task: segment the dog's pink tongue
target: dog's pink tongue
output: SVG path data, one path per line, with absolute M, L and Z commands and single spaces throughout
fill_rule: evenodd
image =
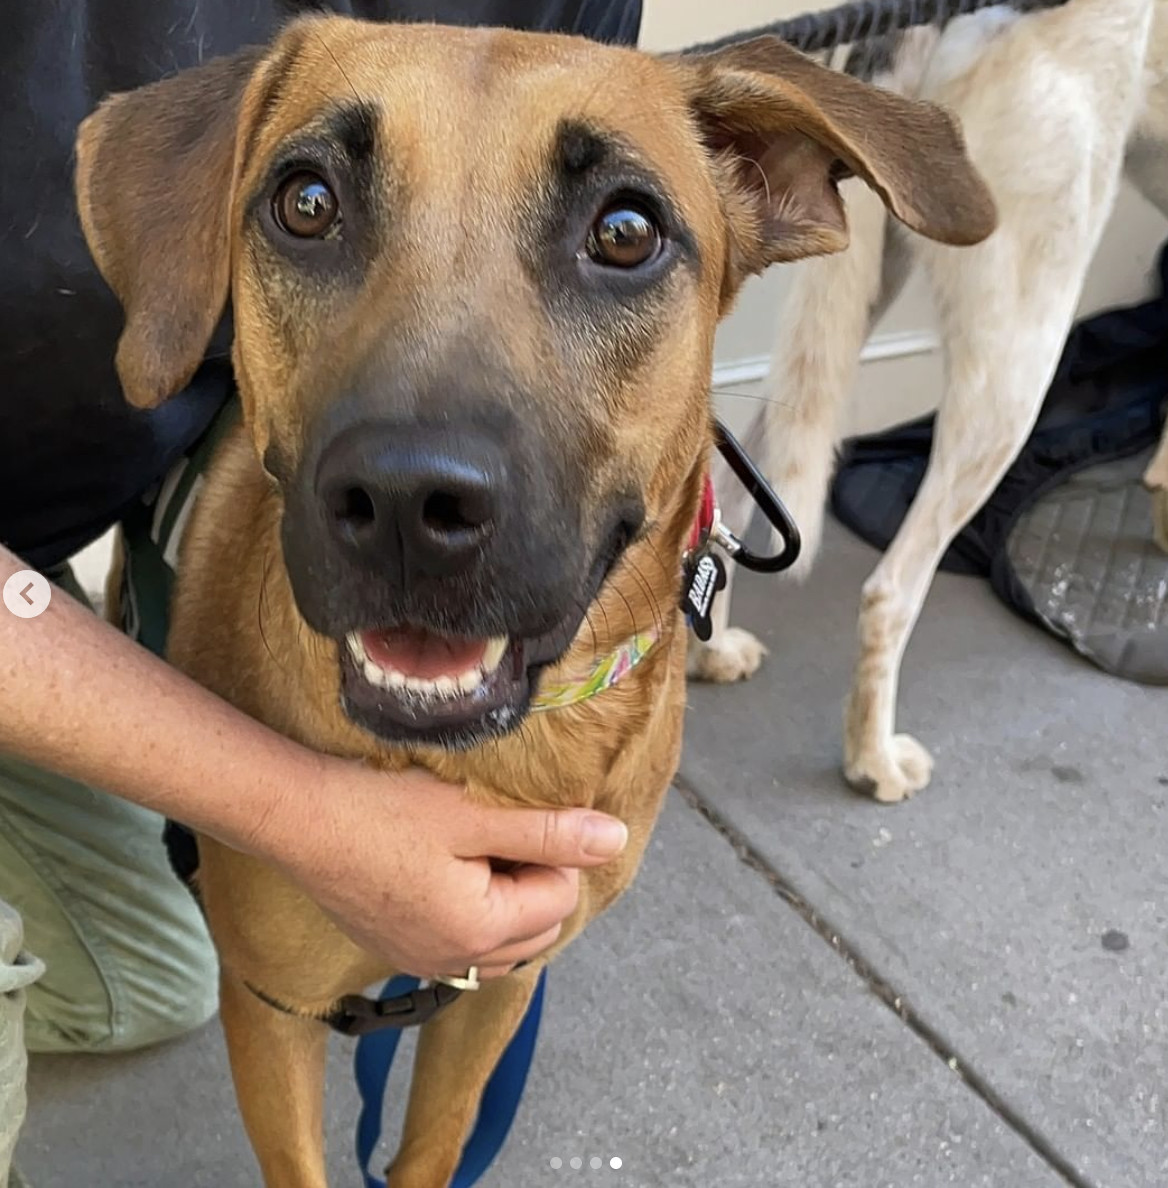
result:
M 444 676 L 456 677 L 473 669 L 483 661 L 488 641 L 470 639 L 464 640 L 441 637 L 420 629 L 407 628 L 393 631 L 367 631 L 362 633 L 361 639 L 367 656 L 382 669 L 395 670 L 413 678 L 432 681 Z

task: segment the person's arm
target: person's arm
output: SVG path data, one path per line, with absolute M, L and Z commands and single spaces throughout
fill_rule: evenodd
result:
M 54 587 L 50 607 L 38 618 L 19 619 L 0 604 L 0 749 L 168 815 L 239 850 L 265 858 L 281 867 L 358 942 L 414 975 L 455 974 L 478 964 L 489 977 L 550 946 L 577 899 L 578 868 L 598 865 L 620 852 L 628 835 L 620 822 L 585 810 L 554 811 L 477 807 L 457 789 L 419 771 L 394 776 L 312 752 L 259 724 L 148 653 Z M 0 546 L 0 588 L 13 572 L 28 567 Z M 508 875 L 491 873 L 488 856 L 533 864 Z

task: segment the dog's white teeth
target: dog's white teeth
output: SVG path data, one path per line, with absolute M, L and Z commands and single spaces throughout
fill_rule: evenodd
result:
M 455 678 L 444 676 L 434 679 L 403 677 L 399 675 L 399 679 L 395 686 L 422 700 L 450 700 L 457 696 L 460 689 Z
M 367 653 L 359 635 L 354 633 L 345 638 L 351 655 L 368 683 L 377 688 L 407 693 L 419 699 L 430 700 L 452 700 L 461 695 L 473 693 L 483 685 L 500 664 L 507 650 L 508 641 L 507 637 L 497 637 L 488 641 L 482 663 L 460 674 L 443 675 L 432 679 L 409 676 L 397 669 L 379 666 Z
M 492 638 L 488 641 L 481 665 L 481 669 L 488 675 L 494 672 L 501 662 L 506 652 L 509 640 L 506 636 Z

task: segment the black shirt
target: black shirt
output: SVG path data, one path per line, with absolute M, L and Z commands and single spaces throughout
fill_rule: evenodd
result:
M 269 40 L 283 23 L 304 10 L 325 9 L 371 19 L 419 19 L 571 32 L 632 44 L 639 31 L 641 0 L 6 0 L 0 51 L 0 541 L 37 568 L 55 565 L 99 536 L 170 467 L 203 430 L 232 387 L 223 341 L 216 344 L 189 389 L 148 413 L 124 403 L 112 362 L 122 322 L 120 307 L 95 270 L 79 228 L 73 197 L 73 149 L 76 127 L 106 93 L 134 88 L 211 57 Z

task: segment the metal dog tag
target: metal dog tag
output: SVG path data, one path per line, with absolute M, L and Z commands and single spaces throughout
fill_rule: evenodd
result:
M 712 634 L 712 624 L 710 615 L 716 596 L 728 584 L 724 563 L 706 544 L 692 553 L 685 561 L 683 572 L 683 597 L 682 606 L 687 616 L 691 628 L 701 642 L 708 642 Z

